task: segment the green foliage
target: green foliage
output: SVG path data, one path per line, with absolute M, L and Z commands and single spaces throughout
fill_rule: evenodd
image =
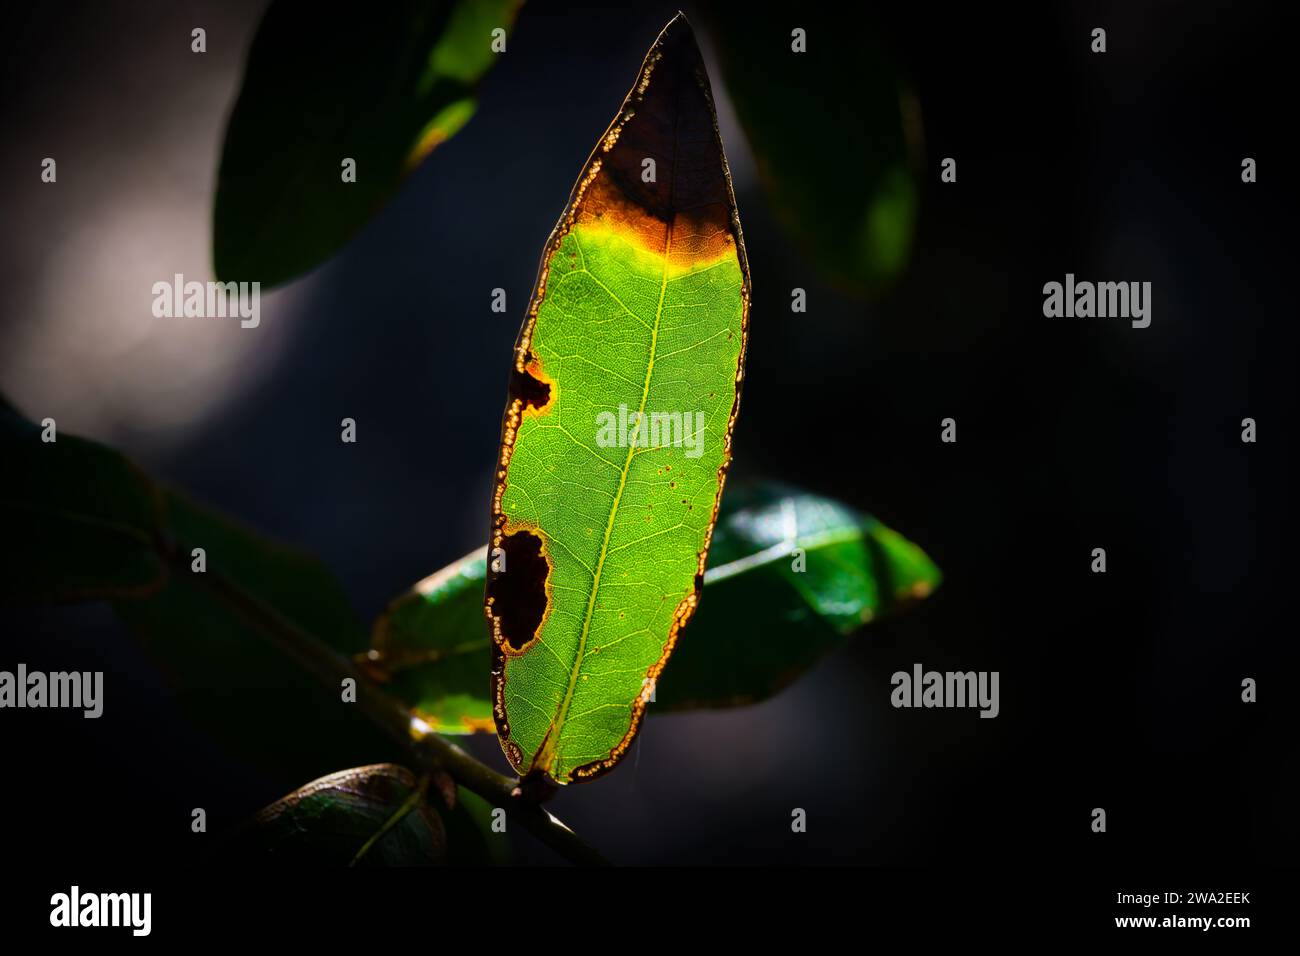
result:
M 399 755 L 394 745 L 341 700 L 341 688 L 326 686 L 265 638 L 267 623 L 286 626 L 347 656 L 363 648 L 366 634 L 336 578 L 319 560 L 269 540 L 172 492 L 167 492 L 166 532 L 177 544 L 179 562 L 172 562 L 164 587 L 146 599 L 114 601 L 115 611 L 141 638 L 147 651 L 164 669 L 187 716 L 227 748 L 282 780 L 318 775 L 330 769 Z M 207 570 L 200 574 L 190 570 L 192 548 L 204 547 Z
M 52 431 L 53 442 L 42 441 L 43 428 L 29 422 L 0 398 L 0 441 L 5 449 L 4 468 L 0 468 L 0 519 L 5 529 L 6 549 L 14 559 L 0 580 L 0 600 L 48 603 L 141 596 L 154 592 L 162 585 L 166 572 L 155 546 L 161 530 L 162 503 L 153 483 L 119 453 L 95 443 Z
M 251 823 L 232 835 L 221 850 L 246 862 L 251 857 L 265 863 L 300 866 L 405 866 L 442 864 L 448 860 L 448 838 L 442 819 L 428 800 L 434 800 L 409 770 L 389 763 L 343 770 L 310 782 L 260 811 Z
M 790 682 L 862 626 L 930 594 L 942 577 L 924 552 L 881 523 L 831 500 L 766 483 L 729 487 L 720 510 L 699 608 L 658 682 L 649 714 L 674 709 L 725 707 L 762 700 Z M 455 734 L 492 729 L 490 689 L 482 677 L 490 663 L 489 644 L 479 615 L 486 572 L 486 548 L 481 548 L 425 579 L 394 601 L 376 622 L 367 662 L 388 692 L 400 698 L 437 732 Z
M 941 575 L 923 552 L 877 521 L 834 502 L 771 484 L 732 489 L 719 505 L 744 362 L 750 295 L 748 268 L 705 69 L 689 25 L 679 15 L 655 43 L 632 92 L 595 150 L 545 251 L 541 278 L 517 345 L 489 545 L 512 569 L 488 572 L 487 548 L 463 558 L 396 600 L 374 626 L 371 648 L 339 584 L 320 561 L 275 543 L 154 482 L 118 452 L 68 434 L 43 442 L 42 430 L 0 399 L 0 514 L 10 558 L 0 599 L 44 604 L 105 599 L 167 672 L 187 713 L 219 741 L 263 769 L 302 780 L 341 765 L 361 765 L 317 779 L 267 808 L 232 841 L 236 850 L 281 862 L 380 865 L 503 862 L 506 842 L 490 837 L 490 804 L 438 772 L 418 779 L 397 764 L 367 764 L 397 752 L 308 662 L 356 660 L 395 701 L 444 734 L 497 728 L 510 761 L 535 788 L 542 773 L 562 783 L 604 772 L 624 754 L 645 710 L 732 706 L 772 695 L 864 624 L 932 591 Z M 276 0 L 260 25 L 224 139 L 213 219 L 213 260 L 219 279 L 276 285 L 314 267 L 342 247 L 397 190 L 404 176 L 474 115 L 476 86 L 497 58 L 491 44 L 512 26 L 519 0 L 406 0 L 370 7 L 361 18 L 302 12 Z M 747 7 L 742 16 L 720 16 L 714 38 L 738 112 L 779 215 L 827 273 L 859 289 L 880 290 L 906 266 L 914 231 L 919 120 L 859 10 L 806 18 L 809 48 L 778 73 L 763 65 L 792 42 L 787 21 Z M 636 415 L 661 415 L 682 441 L 637 441 Z M 834 137 L 833 163 L 818 168 L 807 141 Z M 490 770 L 470 771 L 481 793 L 493 792 Z M 643 157 L 659 157 L 659 177 L 644 178 Z M 845 61 L 858 65 L 852 87 L 838 77 Z M 343 160 L 355 161 L 355 182 L 343 181 Z M 596 856 L 561 839 L 576 859 Z
M 267 539 L 157 484 L 120 454 L 94 442 L 62 434 L 52 443 L 41 442 L 40 430 L 7 405 L 0 409 L 0 436 L 7 468 L 0 470 L 0 511 L 13 571 L 4 577 L 4 595 L 9 601 L 63 602 L 106 598 L 168 675 L 188 716 L 230 749 L 271 773 L 301 777 L 393 754 L 393 745 L 340 703 L 340 689 L 326 687 L 266 641 L 261 631 L 268 619 L 281 622 L 347 656 L 365 648 L 366 634 L 336 579 L 320 561 Z M 194 548 L 203 548 L 206 571 L 192 571 Z
M 571 199 L 543 254 L 542 276 L 516 346 L 515 373 L 505 419 L 490 546 L 509 562 L 487 581 L 487 609 L 494 631 L 494 716 L 503 747 L 514 769 L 566 783 L 604 773 L 622 758 L 639 726 L 649 691 L 697 601 L 708 543 L 727 466 L 744 362 L 749 286 L 743 243 L 702 59 L 691 29 L 680 15 L 667 26 L 648 54 L 635 85 L 578 177 Z
M 361 661 L 370 673 L 383 684 L 386 691 L 402 700 L 438 733 L 463 734 L 479 731 L 495 732 L 488 677 L 491 665 L 491 643 L 483 619 L 483 602 L 486 573 L 486 546 L 424 579 L 393 601 L 374 624 L 370 651 Z
M 795 680 L 825 654 L 841 646 L 850 634 L 872 621 L 932 592 L 942 576 L 923 551 L 878 521 L 834 501 L 774 485 L 729 488 L 717 527 L 705 581 L 705 599 L 659 682 L 656 704 L 663 709 L 724 706 L 761 700 Z
M 920 110 L 883 48 L 869 8 L 861 4 L 802 10 L 793 18 L 783 8 L 716 3 L 705 5 L 728 90 L 756 160 L 762 182 L 781 221 L 823 272 L 851 289 L 872 293 L 880 291 L 905 268 L 912 246 L 919 196 L 914 170 L 920 162 Z M 806 52 L 792 50 L 794 26 L 805 30 Z M 810 148 L 820 141 L 832 148 Z M 781 69 L 770 66 L 779 56 Z
M 222 281 L 260 281 L 265 287 L 278 284 L 316 266 L 344 245 L 396 191 L 405 175 L 442 142 L 454 135 L 475 112 L 475 86 L 500 55 L 492 51 L 493 29 L 510 29 L 519 0 L 400 0 L 368 5 L 360 17 L 278 0 L 270 5 L 253 42 L 240 94 L 229 120 L 220 166 L 214 216 L 214 271 Z M 342 181 L 344 158 L 356 161 L 356 182 Z

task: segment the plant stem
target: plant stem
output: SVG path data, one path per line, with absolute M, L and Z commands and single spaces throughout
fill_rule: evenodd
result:
M 526 797 L 515 780 L 489 768 L 456 745 L 433 732 L 401 704 L 373 685 L 346 656 L 339 654 L 217 572 L 193 573 L 182 550 L 169 548 L 167 556 L 176 572 L 203 584 L 326 687 L 339 692 L 345 679 L 354 679 L 357 692 L 356 704 L 367 717 L 405 749 L 422 772 L 441 770 L 492 805 L 501 808 L 540 841 L 571 862 L 582 865 L 608 865 L 608 861 L 538 803 Z

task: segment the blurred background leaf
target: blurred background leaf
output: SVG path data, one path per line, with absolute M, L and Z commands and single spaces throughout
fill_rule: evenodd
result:
M 347 763 L 357 764 L 399 755 L 395 745 L 341 699 L 341 688 L 328 688 L 265 639 L 255 622 L 213 591 L 201 575 L 174 569 L 163 587 L 145 600 L 115 600 L 114 610 L 141 638 L 148 653 L 163 668 L 186 715 L 222 745 L 264 771 L 301 778 Z M 334 575 L 317 559 L 272 541 L 174 492 L 166 492 L 167 527 L 185 560 L 193 547 L 204 547 L 208 572 L 230 583 L 260 613 L 270 613 L 346 655 L 364 646 L 365 632 Z
M 430 803 L 439 799 L 432 792 L 417 799 L 418 784 L 415 775 L 405 768 L 394 764 L 379 764 L 340 771 L 308 783 L 260 811 L 251 822 L 230 835 L 219 850 L 244 863 L 251 858 L 293 866 L 349 866 L 370 839 L 378 836 L 355 863 L 359 866 L 415 866 L 447 863 L 448 841 L 442 819 Z M 419 800 L 381 836 L 380 831 L 414 798 Z
M 682 634 L 656 689 L 654 710 L 729 706 L 763 700 L 796 678 L 824 654 L 841 645 L 852 632 L 883 613 L 929 594 L 940 582 L 940 573 L 923 551 L 874 519 L 833 501 L 771 483 L 750 485 L 729 484 L 716 525 L 699 610 Z M 439 732 L 452 734 L 494 730 L 486 674 L 491 662 L 482 609 L 487 552 L 482 548 L 429 577 L 395 600 L 375 624 L 370 652 L 359 659 L 378 680 Z M 802 551 L 803 571 L 795 571 L 796 549 Z
M 870 294 L 881 292 L 905 267 L 911 252 L 918 202 L 916 171 L 921 161 L 920 108 L 900 78 L 865 5 L 841 5 L 820 10 L 805 4 L 796 14 L 785 8 L 714 1 L 703 5 L 704 20 L 721 63 L 725 85 L 754 155 L 759 174 L 774 210 L 817 267 L 847 290 Z M 806 52 L 793 52 L 793 29 L 805 30 Z
M 245 607 L 274 616 L 348 656 L 366 647 L 366 634 L 335 577 L 319 560 L 266 538 L 152 481 L 122 455 L 96 443 L 61 434 L 55 443 L 41 442 L 40 429 L 6 404 L 0 407 L 0 440 L 6 467 L 0 470 L 0 518 L 6 527 L 3 596 L 12 603 L 44 603 L 107 599 L 166 674 L 187 716 L 224 746 L 263 771 L 305 778 L 346 763 L 358 764 L 396 755 L 395 745 L 341 700 L 341 689 L 327 688 L 259 635 L 256 622 L 216 593 L 210 583 L 217 578 L 238 592 Z M 204 548 L 207 571 L 191 572 L 191 550 Z
M 4 466 L 0 471 L 0 512 L 5 530 L 6 570 L 0 578 L 0 598 L 7 602 L 52 603 L 146 595 L 161 586 L 166 572 L 154 545 L 160 529 L 161 500 L 153 483 L 137 468 L 117 452 L 93 442 L 53 432 L 54 442 L 42 441 L 42 427 L 27 420 L 0 397 L 0 443 L 5 449 Z
M 510 30 L 521 0 L 410 0 L 368 5 L 365 17 L 343 15 L 323 7 L 279 0 L 268 8 L 252 44 L 241 90 L 230 117 L 219 169 L 213 231 L 214 272 L 223 281 L 260 281 L 264 287 L 281 283 L 316 266 L 345 244 L 390 198 L 408 172 L 467 122 L 474 112 L 476 84 L 501 55 L 492 51 L 493 29 Z M 356 161 L 356 182 L 344 183 L 340 175 L 345 157 Z

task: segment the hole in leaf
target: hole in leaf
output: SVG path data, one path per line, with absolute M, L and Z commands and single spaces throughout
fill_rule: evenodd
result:
M 549 563 L 542 553 L 542 540 L 530 531 L 520 531 L 505 536 L 500 544 L 505 555 L 505 572 L 490 575 L 487 587 L 489 597 L 493 598 L 492 611 L 499 624 L 501 633 L 508 646 L 517 651 L 532 640 L 544 616 L 547 604 L 545 585 L 550 569 Z
M 512 370 L 509 391 L 511 397 L 523 399 L 526 407 L 541 409 L 550 401 L 551 389 L 549 384 L 534 376 L 527 368 L 522 371 L 516 367 Z M 534 363 L 530 359 L 529 366 Z

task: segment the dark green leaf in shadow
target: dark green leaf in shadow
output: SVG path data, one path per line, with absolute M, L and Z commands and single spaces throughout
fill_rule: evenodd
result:
M 315 266 L 342 247 L 392 196 L 407 173 L 466 123 L 476 109 L 475 86 L 502 54 L 493 51 L 494 30 L 510 30 L 520 0 L 404 0 L 373 4 L 345 15 L 327 8 L 280 0 L 271 4 L 252 43 L 241 90 L 229 120 L 220 166 L 214 216 L 213 258 L 216 275 L 223 281 L 259 281 L 265 286 L 281 283 Z M 343 182 L 343 160 L 355 160 L 355 182 Z
M 6 468 L 0 469 L 0 520 L 4 523 L 7 573 L 0 578 L 0 594 L 9 604 L 108 599 L 166 673 L 186 714 L 230 751 L 245 757 L 265 771 L 300 780 L 345 763 L 357 764 L 395 754 L 395 746 L 342 699 L 341 689 L 325 687 L 267 641 L 259 629 L 269 618 L 313 636 L 343 655 L 351 656 L 366 647 L 366 634 L 338 582 L 319 560 L 269 540 L 155 483 L 120 454 L 96 443 L 60 433 L 54 443 L 41 442 L 41 429 L 6 405 L 0 408 L 0 443 Z M 192 571 L 194 548 L 203 548 L 206 571 Z
M 342 699 L 341 688 L 327 688 L 267 640 L 260 629 L 267 614 L 347 655 L 365 646 L 365 632 L 335 577 L 319 560 L 265 538 L 171 491 L 165 495 L 167 527 L 185 564 L 173 570 L 165 585 L 148 599 L 113 602 L 118 615 L 142 638 L 146 650 L 163 667 L 186 714 L 227 749 L 280 779 L 309 776 L 345 762 L 355 763 L 398 755 L 394 745 Z M 203 547 L 208 569 L 202 575 L 187 571 L 192 548 Z M 238 594 L 236 605 L 213 589 L 218 581 L 231 585 Z
M 0 600 L 7 602 L 54 603 L 144 595 L 159 589 L 166 573 L 154 545 L 160 530 L 161 501 L 153 484 L 131 463 L 115 451 L 74 436 L 52 432 L 53 442 L 42 441 L 42 429 L 5 404 L 0 410 L 0 443 L 4 450 L 4 467 L 0 469 L 0 518 L 4 528 L 8 570 L 0 579 Z
M 870 516 L 863 515 L 835 501 L 771 485 L 730 488 L 717 526 L 705 581 L 705 598 L 659 681 L 655 701 L 660 709 L 730 706 L 765 699 L 797 678 L 824 654 L 842 645 L 850 634 L 881 615 L 929 594 L 940 583 L 939 571 L 922 550 Z
M 448 845 L 448 864 L 458 866 L 498 866 L 511 864 L 513 858 L 507 833 L 492 830 L 492 806 L 482 798 L 461 786 L 456 789 L 456 803 L 449 809 L 441 809 Z
M 440 816 L 429 802 L 412 772 L 394 764 L 380 764 L 345 770 L 314 780 L 259 812 L 253 821 L 226 839 L 221 850 L 242 861 L 252 856 L 270 863 L 297 866 L 405 866 L 441 864 L 447 859 L 447 836 Z
M 706 22 L 721 63 L 725 84 L 754 154 L 760 176 L 777 216 L 822 271 L 854 291 L 877 293 L 905 267 L 911 248 L 919 199 L 915 171 L 921 160 L 920 108 L 898 76 L 867 7 L 848 3 L 818 10 L 805 4 L 795 16 L 786 8 L 714 2 L 705 6 Z M 793 52 L 792 29 L 805 30 L 806 52 Z
M 693 707 L 721 707 L 761 700 L 779 690 L 866 622 L 930 593 L 940 582 L 940 573 L 923 551 L 877 521 L 830 500 L 769 484 L 728 486 L 715 530 L 700 606 L 658 684 L 651 711 Z M 493 729 L 488 679 L 489 646 L 481 611 L 486 554 L 482 548 L 424 580 L 393 602 L 375 624 L 370 652 L 358 658 L 377 679 L 440 733 L 460 733 Z

